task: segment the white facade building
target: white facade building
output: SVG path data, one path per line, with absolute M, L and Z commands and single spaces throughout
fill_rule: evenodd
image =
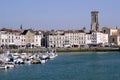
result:
M 14 32 L 13 35 L 13 44 L 19 46 L 21 45 L 20 33 L 22 32 L 18 31 L 16 32 Z
M 57 30 L 59 31 L 49 32 L 48 39 L 48 43 L 49 47 L 63 47 L 65 42 L 65 38 L 64 31 L 61 31 Z
M 65 31 L 65 43 L 66 45 L 70 45 L 72 47 L 80 47 L 80 45 L 84 45 L 85 43 L 85 32 L 84 32 L 81 30 L 74 30 L 76 31 L 72 30 L 67 30 L 69 31 Z
M 0 46 L 7 45 L 8 43 L 7 38 L 8 40 L 8 36 L 6 31 L 0 31 Z
M 68 30 L 66 31 L 56 31 L 52 32 L 54 31 L 50 32 L 49 31 L 48 40 L 49 47 L 81 47 L 79 46 L 85 44 L 85 32 L 84 32 L 81 30 Z
M 41 47 L 41 40 L 43 36 L 41 31 L 35 31 L 34 40 L 34 45 L 37 47 Z
M 91 44 L 92 43 L 91 40 L 91 34 L 90 33 L 86 33 L 85 36 L 85 44 Z
M 4 28 L 0 30 L 0 45 L 3 45 L 7 47 L 13 45 L 18 45 L 19 46 L 21 41 L 20 40 L 20 31 L 16 30 L 6 29 Z
M 8 39 L 7 37 L 8 41 L 8 45 L 17 45 L 17 46 L 21 45 L 20 35 L 20 31 L 12 30 L 8 31 L 10 30 L 7 31 L 8 37 L 7 35 Z
M 91 40 L 92 44 L 107 44 L 108 42 L 108 34 L 107 34 L 100 32 L 92 32 L 91 36 Z

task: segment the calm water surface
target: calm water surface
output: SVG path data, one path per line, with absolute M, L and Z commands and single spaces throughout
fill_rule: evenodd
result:
M 6 70 L 0 70 L 0 80 L 120 80 L 120 52 L 96 52 L 98 53 L 92 52 L 88 53 L 82 52 L 79 52 L 75 53 L 62 53 L 58 54 L 58 55 L 54 60 L 50 60 L 46 63 L 44 64 L 40 64 L 22 65 L 18 65 L 14 68 Z

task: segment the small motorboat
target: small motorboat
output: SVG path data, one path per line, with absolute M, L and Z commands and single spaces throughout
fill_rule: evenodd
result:
M 4 64 L 0 64 L 0 69 L 8 69 L 9 67 L 8 66 Z
M 10 68 L 16 67 L 15 66 L 13 62 L 12 62 L 6 62 L 5 65 Z

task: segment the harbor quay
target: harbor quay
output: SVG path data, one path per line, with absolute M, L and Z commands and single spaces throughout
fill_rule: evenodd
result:
M 58 53 L 63 52 L 98 52 L 111 51 L 120 51 L 120 47 L 93 47 L 89 48 L 55 48 L 57 49 L 49 48 L 45 48 L 44 50 L 41 48 L 34 48 L 30 49 L 32 48 L 24 49 L 10 49 L 8 50 L 12 53 L 37 53 L 41 52 L 54 50 L 55 51 Z M 1 54 L 7 52 L 5 50 L 1 49 L 0 48 L 0 52 Z
M 93 47 L 91 48 L 67 48 L 57 49 L 58 52 L 103 52 L 116 51 L 120 51 L 120 48 L 118 47 L 114 48 L 108 47 Z

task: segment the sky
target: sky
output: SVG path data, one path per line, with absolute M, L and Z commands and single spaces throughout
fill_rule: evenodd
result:
M 117 27 L 115 26 L 120 27 L 120 0 L 0 0 L 0 28 L 6 28 L 15 29 L 19 29 L 22 23 L 23 29 L 31 29 L 29 28 L 36 30 L 48 30 L 55 29 L 59 30 L 64 29 L 81 29 L 85 26 L 88 31 L 90 29 L 91 21 L 91 11 L 99 11 L 99 23 L 100 27 L 108 26 Z

